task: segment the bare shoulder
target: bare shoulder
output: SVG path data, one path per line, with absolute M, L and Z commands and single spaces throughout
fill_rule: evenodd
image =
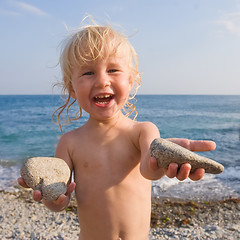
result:
M 61 144 L 66 145 L 71 142 L 73 138 L 76 134 L 76 133 L 75 131 L 77 130 L 72 130 L 72 131 L 67 132 L 60 136 L 59 140 L 58 145 Z
M 66 133 L 61 136 L 57 145 L 56 151 L 54 156 L 62 159 L 66 161 L 70 168 L 71 169 L 73 168 L 72 161 L 71 153 L 72 153 L 75 139 L 78 134 L 77 132 L 77 128 L 76 130 L 70 131 Z
M 60 141 L 62 141 L 66 143 L 68 142 L 75 141 L 75 138 L 78 138 L 80 134 L 81 135 L 83 134 L 83 130 L 84 126 L 83 128 L 84 125 L 82 126 L 72 130 L 65 133 L 60 137 Z
M 135 142 L 139 149 L 141 149 L 143 145 L 150 145 L 150 144 L 155 138 L 159 138 L 160 136 L 159 130 L 158 129 L 156 125 L 151 122 L 134 122 L 133 126 L 134 130 L 133 128 Z
M 156 125 L 151 122 L 135 122 L 135 127 L 138 131 L 139 133 L 139 135 L 143 135 L 145 136 L 150 134 L 154 134 L 159 135 L 159 131 Z

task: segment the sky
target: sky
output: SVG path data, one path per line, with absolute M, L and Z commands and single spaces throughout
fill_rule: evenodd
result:
M 61 79 L 61 73 L 58 63 L 61 41 L 68 36 L 68 32 L 81 26 L 83 18 L 90 14 L 97 23 L 105 25 L 109 23 L 117 30 L 128 36 L 130 41 L 139 55 L 140 69 L 142 76 L 142 85 L 138 93 L 142 94 L 240 94 L 240 0 L 114 0 L 49 0 L 0 0 L 0 94 L 58 94 L 60 90 L 52 86 Z

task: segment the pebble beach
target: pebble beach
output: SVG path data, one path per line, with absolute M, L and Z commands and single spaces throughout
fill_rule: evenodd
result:
M 206 239 L 212 239 L 219 240 L 224 239 L 233 240 L 240 239 L 240 199 L 229 199 L 214 201 L 192 201 L 176 199 L 162 198 L 152 198 L 152 208 L 151 227 L 149 240 L 160 239 L 172 239 L 176 240 L 191 239 L 197 240 Z M 50 211 L 40 202 L 34 202 L 32 199 L 32 194 L 31 190 L 21 189 L 13 193 L 2 191 L 0 193 L 0 240 L 8 239 L 21 240 L 25 240 L 29 239 L 34 240 L 40 239 L 53 240 L 67 240 L 78 239 L 79 230 L 80 228 L 78 223 L 76 203 L 73 197 L 68 208 L 62 212 L 56 213 Z

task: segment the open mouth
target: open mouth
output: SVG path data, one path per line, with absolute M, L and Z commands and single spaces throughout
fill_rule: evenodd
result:
M 111 94 L 106 94 L 104 95 L 95 96 L 94 98 L 94 102 L 101 105 L 107 104 L 113 99 L 113 95 Z

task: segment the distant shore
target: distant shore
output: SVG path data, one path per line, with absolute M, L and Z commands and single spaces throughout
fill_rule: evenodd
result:
M 178 199 L 158 198 L 152 198 L 152 210 L 150 239 L 219 239 L 240 239 L 240 199 L 227 199 L 219 201 L 197 202 L 199 201 L 187 201 Z M 73 198 L 69 206 L 65 211 L 58 213 L 54 213 L 45 208 L 44 204 L 32 201 L 32 191 L 21 189 L 17 192 L 9 193 L 4 191 L 0 191 L 0 239 L 14 239 L 23 240 L 47 239 L 45 240 L 59 239 L 70 240 L 78 238 L 79 230 L 76 203 Z

